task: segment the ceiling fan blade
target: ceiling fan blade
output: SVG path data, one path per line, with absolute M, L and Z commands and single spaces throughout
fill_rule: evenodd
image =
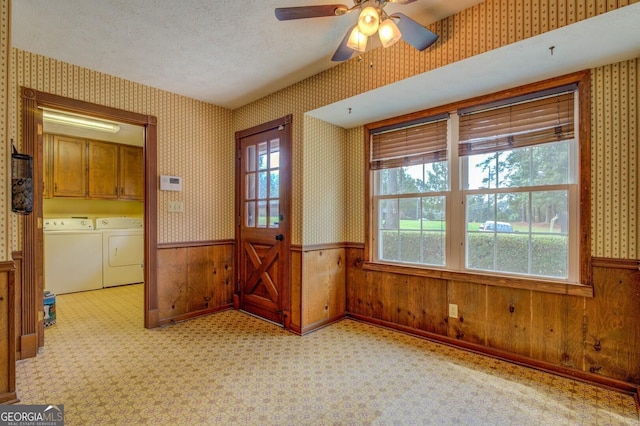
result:
M 350 59 L 354 52 L 354 50 L 347 46 L 348 41 L 351 33 L 355 25 L 349 29 L 331 59 L 332 61 L 337 62 L 344 61 Z
M 386 0 L 390 3 L 404 4 L 408 4 L 413 2 L 418 0 Z
M 310 18 L 332 16 L 337 16 L 345 14 L 349 10 L 347 6 L 340 4 L 329 4 L 327 5 L 320 5 L 308 6 L 294 7 L 276 8 L 275 11 L 276 18 L 281 21 L 285 20 L 289 20 Z
M 391 18 L 399 18 L 397 25 L 402 35 L 402 39 L 404 40 L 418 50 L 423 51 L 435 42 L 439 36 L 405 15 L 401 13 L 394 13 Z

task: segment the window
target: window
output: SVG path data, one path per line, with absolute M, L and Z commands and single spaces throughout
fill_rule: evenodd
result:
M 465 267 L 471 270 L 493 271 L 567 280 L 570 276 L 569 264 L 570 244 L 568 221 L 576 217 L 577 209 L 569 210 L 570 200 L 577 200 L 576 165 L 576 145 L 574 135 L 574 105 L 575 87 L 557 89 L 561 93 L 537 94 L 534 99 L 516 100 L 500 106 L 487 105 L 467 111 L 459 110 L 459 151 L 463 180 L 464 203 L 466 212 Z
M 447 137 L 447 116 L 438 116 L 416 123 L 410 123 L 400 128 L 380 128 L 372 136 L 371 162 L 374 184 L 374 213 L 377 232 L 375 250 L 377 259 L 385 261 L 444 266 L 446 258 L 446 215 L 445 200 L 448 188 Z
M 573 84 L 457 109 L 452 108 L 451 113 L 378 127 L 370 126 L 371 216 L 371 258 L 373 262 L 441 269 L 469 273 L 492 274 L 575 283 L 580 282 L 578 228 L 580 211 L 577 129 L 577 85 Z

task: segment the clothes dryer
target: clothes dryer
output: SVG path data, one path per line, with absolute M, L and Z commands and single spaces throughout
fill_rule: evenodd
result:
M 96 218 L 96 230 L 102 231 L 102 270 L 104 287 L 108 287 L 143 282 L 144 278 L 144 243 L 143 218 L 119 217 Z

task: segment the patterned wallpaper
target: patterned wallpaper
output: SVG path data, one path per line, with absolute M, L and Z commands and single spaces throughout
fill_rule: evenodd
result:
M 0 88 L 0 125 L 7 138 L 20 139 L 18 86 L 23 85 L 44 91 L 158 117 L 158 173 L 184 176 L 184 193 L 159 193 L 158 234 L 160 243 L 233 238 L 234 132 L 293 113 L 293 200 L 293 245 L 346 241 L 362 242 L 364 238 L 362 197 L 364 184 L 362 129 L 339 131 L 305 118 L 306 111 L 475 55 L 636 2 L 640 0 L 489 0 L 430 26 L 441 37 L 432 48 L 420 53 L 404 43 L 366 53 L 361 61 L 349 61 L 233 111 L 206 104 L 153 88 L 14 49 L 9 53 L 9 0 L 0 0 L 0 46 L 3 52 L 0 64 L 6 70 L 10 60 L 8 91 L 6 82 Z M 594 70 L 593 108 L 594 120 L 594 150 L 593 255 L 638 258 L 638 135 L 637 60 Z M 0 217 L 0 228 L 9 231 L 0 233 L 0 259 L 8 259 L 10 251 L 20 247 L 18 219 L 5 208 Z M 342 212 L 335 213 L 346 219 L 342 224 L 326 215 L 306 212 L 326 199 L 327 186 L 346 200 Z M 327 164 L 324 158 L 314 157 L 313 152 L 333 158 L 343 155 L 340 174 L 346 178 L 346 183 L 333 178 L 327 169 L 316 168 L 316 163 Z M 166 205 L 171 200 L 185 201 L 186 213 L 166 213 Z M 1 147 L 0 171 L 7 177 L 7 145 Z M 326 185 L 315 185 L 316 180 L 304 178 L 307 167 Z M 0 198 L 8 206 L 6 179 L 0 185 Z M 329 146 L 316 148 L 314 141 L 321 141 Z
M 592 252 L 593 256 L 629 259 L 638 259 L 640 255 L 639 227 L 640 215 L 640 176 L 638 170 L 640 166 L 640 129 L 640 96 L 637 91 L 640 86 L 640 58 L 599 68 L 592 70 L 592 138 L 591 142 L 592 158 Z
M 344 207 L 345 211 L 344 238 L 342 241 L 353 242 L 364 242 L 365 238 L 365 228 L 363 225 L 365 222 L 365 168 L 364 131 L 364 127 L 356 127 L 347 131 L 343 154 L 347 160 L 346 175 L 347 181 L 342 183 L 345 187 L 345 192 Z
M 183 192 L 158 191 L 158 242 L 202 241 L 234 238 L 233 215 L 234 189 L 234 140 L 232 128 L 232 111 L 171 93 L 24 51 L 12 49 L 9 76 L 11 90 L 9 94 L 9 135 L 20 142 L 21 124 L 19 86 L 26 86 L 37 90 L 135 112 L 156 116 L 158 124 L 158 173 L 183 176 Z M 11 215 L 11 250 L 20 249 L 20 218 Z M 185 213 L 167 213 L 168 201 L 184 201 Z
M 347 192 L 345 187 L 349 182 L 346 175 L 350 159 L 344 155 L 345 137 L 345 130 L 337 126 L 305 115 L 304 121 L 303 176 L 303 186 L 305 190 L 302 195 L 303 215 L 303 240 L 305 244 L 313 244 L 346 241 L 343 229 L 347 221 L 344 202 L 347 197 Z M 310 197 L 305 196 L 308 194 L 315 195 Z

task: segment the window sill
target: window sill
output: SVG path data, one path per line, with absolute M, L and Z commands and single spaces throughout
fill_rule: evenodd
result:
M 594 295 L 592 286 L 580 284 L 572 284 L 532 279 L 511 277 L 481 273 L 453 271 L 441 269 L 431 269 L 391 264 L 368 262 L 363 262 L 363 269 L 373 271 L 385 272 L 416 276 L 458 281 L 495 286 L 529 290 L 548 293 L 562 294 L 592 298 Z

